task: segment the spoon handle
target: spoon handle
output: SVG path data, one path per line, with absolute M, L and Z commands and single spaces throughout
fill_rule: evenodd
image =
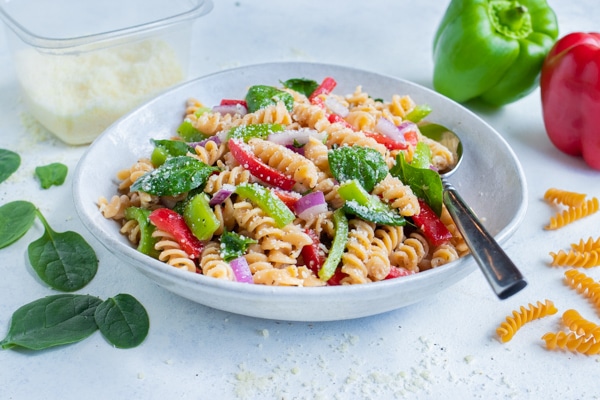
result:
M 501 299 L 506 299 L 524 288 L 527 284 L 519 270 L 483 225 L 471 209 L 465 202 L 454 187 L 449 184 L 444 180 L 444 189 L 443 201 L 470 250 L 496 295 Z

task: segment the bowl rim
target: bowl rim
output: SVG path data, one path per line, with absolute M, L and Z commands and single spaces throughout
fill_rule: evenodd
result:
M 123 41 L 123 39 L 138 35 L 148 34 L 171 27 L 184 22 L 195 19 L 208 13 L 212 10 L 213 6 L 212 0 L 193 0 L 194 5 L 188 10 L 161 18 L 127 27 L 74 37 L 56 38 L 36 34 L 19 22 L 0 4 L 0 17 L 5 23 L 23 42 L 48 53 L 54 53 L 61 54 L 73 52 L 83 52 L 109 46 L 113 42 Z
M 252 285 L 222 280 L 178 270 L 139 252 L 133 247 L 124 245 L 116 236 L 106 234 L 87 214 L 83 203 L 82 184 L 86 158 L 103 138 L 108 136 L 115 126 L 135 114 L 137 110 L 144 108 L 159 100 L 158 96 L 127 114 L 115 122 L 89 146 L 81 158 L 76 168 L 72 184 L 76 211 L 84 225 L 102 244 L 114 254 L 143 273 L 163 278 L 169 281 L 177 280 L 188 285 L 202 285 L 206 290 L 232 292 L 241 297 L 248 296 L 264 295 L 279 296 L 284 295 L 297 298 L 312 296 L 318 292 L 321 298 L 334 298 L 342 294 L 349 295 L 355 293 L 359 295 L 375 293 L 387 287 L 397 285 L 400 281 L 393 279 L 358 285 L 348 285 L 317 287 L 288 287 L 260 285 Z M 229 74 L 252 68 L 267 68 L 271 66 L 285 66 L 296 65 L 299 69 L 304 65 L 343 69 L 356 72 L 379 76 L 383 79 L 392 79 L 399 82 L 403 82 L 439 96 L 460 107 L 463 111 L 495 133 L 497 142 L 502 142 L 514 165 L 517 177 L 521 185 L 519 205 L 510 222 L 493 236 L 500 244 L 509 238 L 519 227 L 525 216 L 527 208 L 527 186 L 524 172 L 516 155 L 505 139 L 489 124 L 470 110 L 432 90 L 417 83 L 393 76 L 356 68 L 332 64 L 290 61 L 274 62 L 251 64 L 216 72 L 192 79 L 175 86 L 163 94 L 177 91 L 187 86 L 194 86 L 196 82 L 223 74 Z M 452 276 L 459 275 L 458 281 L 476 269 L 472 255 L 468 255 L 443 266 L 444 271 L 457 270 Z M 427 279 L 432 275 L 443 273 L 441 268 L 435 268 L 401 278 L 408 285 L 417 283 Z M 152 269 L 142 271 L 141 264 Z

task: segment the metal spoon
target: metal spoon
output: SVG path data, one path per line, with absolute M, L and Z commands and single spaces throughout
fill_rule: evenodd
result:
M 446 171 L 440 171 L 444 190 L 443 201 L 478 265 L 494 291 L 500 299 L 506 299 L 524 288 L 527 284 L 519 270 L 484 226 L 472 210 L 465 202 L 454 187 L 446 180 L 458 167 L 462 159 L 462 144 L 459 138 L 455 133 L 443 126 L 431 123 L 420 125 L 421 134 L 447 145 L 455 154 L 457 161 L 455 165 Z

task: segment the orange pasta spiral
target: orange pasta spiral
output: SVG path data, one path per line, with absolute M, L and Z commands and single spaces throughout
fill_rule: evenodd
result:
M 536 305 L 529 303 L 529 308 L 522 306 L 520 307 L 520 311 L 515 310 L 512 312 L 512 316 L 507 316 L 505 322 L 501 323 L 496 332 L 500 339 L 500 341 L 504 343 L 510 341 L 514 335 L 524 324 L 546 316 L 556 314 L 558 310 L 550 300 L 545 300 L 545 303 L 537 302 Z
M 575 251 L 571 250 L 567 252 L 561 250 L 557 253 L 549 252 L 553 260 L 550 266 L 565 266 L 589 268 L 600 265 L 600 250 L 596 250 L 583 252 Z
M 593 337 L 596 341 L 600 341 L 600 326 L 594 323 L 583 318 L 579 313 L 579 312 L 573 309 L 569 309 L 563 313 L 562 320 L 564 325 L 572 331 L 578 335 L 581 335 L 587 338 Z
M 598 342 L 593 338 L 587 339 L 583 336 L 578 336 L 572 332 L 568 333 L 561 331 L 555 333 L 551 332 L 546 333 L 542 338 L 545 342 L 548 349 L 553 350 L 557 348 L 586 355 L 593 355 L 600 354 L 600 342 Z
M 589 237 L 587 241 L 582 240 L 581 238 L 579 243 L 573 243 L 571 244 L 571 248 L 575 251 L 581 252 L 596 251 L 600 251 L 600 237 L 599 237 L 595 240 L 591 237 Z
M 592 278 L 574 269 L 570 269 L 565 272 L 565 281 L 567 285 L 590 300 L 594 305 L 599 313 L 600 311 L 600 283 L 597 282 Z
M 544 200 L 550 203 L 562 204 L 571 207 L 575 207 L 581 205 L 585 200 L 587 194 L 578 193 L 555 188 L 550 188 L 545 192 L 544 196 Z
M 551 230 L 558 229 L 575 221 L 590 215 L 598 211 L 599 205 L 598 199 L 595 197 L 584 202 L 577 206 L 571 207 L 568 209 L 558 213 L 550 219 L 550 223 L 544 229 Z

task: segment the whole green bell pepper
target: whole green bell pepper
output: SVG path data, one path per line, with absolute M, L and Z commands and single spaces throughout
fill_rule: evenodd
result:
M 496 0 L 452 0 L 435 34 L 433 47 L 434 69 L 433 83 L 435 90 L 459 102 L 479 98 L 490 105 L 499 106 L 513 102 L 525 96 L 537 87 L 542 64 L 558 36 L 558 23 L 554 12 L 544 0 L 520 0 L 516 1 Z

